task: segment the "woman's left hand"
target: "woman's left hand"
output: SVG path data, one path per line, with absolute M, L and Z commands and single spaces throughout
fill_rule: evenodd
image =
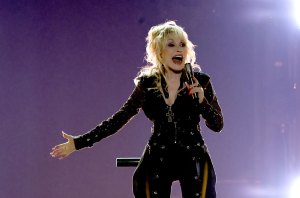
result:
M 203 88 L 199 83 L 197 79 L 193 76 L 194 83 L 192 84 L 191 85 L 186 82 L 185 83 L 189 91 L 189 95 L 192 95 L 196 93 L 198 95 L 199 103 L 202 103 L 204 99 L 205 95 L 204 97 L 204 92 Z

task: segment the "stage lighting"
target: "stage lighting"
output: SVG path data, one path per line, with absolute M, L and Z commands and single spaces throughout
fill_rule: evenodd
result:
M 290 0 L 292 1 L 293 15 L 294 18 L 297 24 L 299 29 L 300 29 L 300 0 Z
M 289 192 L 289 198 L 299 198 L 300 196 L 300 177 L 296 179 L 295 178 L 294 182 L 293 182 Z

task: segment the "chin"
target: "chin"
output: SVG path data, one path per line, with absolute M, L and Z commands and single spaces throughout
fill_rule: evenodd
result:
M 176 67 L 178 68 L 173 68 L 169 67 L 169 70 L 175 73 L 181 73 L 183 71 L 184 67 L 179 67 L 181 68 Z

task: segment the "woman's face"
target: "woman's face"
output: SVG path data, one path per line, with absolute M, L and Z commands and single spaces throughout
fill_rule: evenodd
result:
M 166 41 L 163 45 L 162 54 L 161 52 L 162 63 L 165 67 L 167 71 L 168 72 L 172 71 L 173 72 L 178 73 L 182 71 L 184 67 L 185 62 L 187 55 L 187 49 L 185 41 L 176 34 L 175 33 L 171 33 L 166 37 Z

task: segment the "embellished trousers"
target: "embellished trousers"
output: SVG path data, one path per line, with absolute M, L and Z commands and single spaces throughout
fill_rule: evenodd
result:
M 183 148 L 177 145 L 173 145 L 168 147 L 163 155 L 150 151 L 150 147 L 147 145 L 142 158 L 133 176 L 133 191 L 135 198 L 170 198 L 172 182 L 179 181 L 183 198 L 215 198 L 216 196 L 215 186 L 216 182 L 216 177 L 213 166 L 208 154 L 204 154 L 200 159 L 196 159 L 190 156 L 190 154 Z

